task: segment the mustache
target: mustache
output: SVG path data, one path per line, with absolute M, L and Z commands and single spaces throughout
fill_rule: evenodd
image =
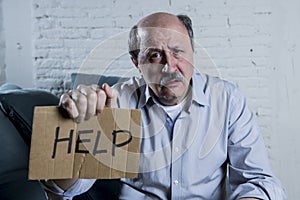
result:
M 183 82 L 184 80 L 184 79 L 183 75 L 179 72 L 173 72 L 173 73 L 163 76 L 160 82 L 160 85 L 163 86 L 167 85 L 168 82 L 172 80 L 180 81 Z

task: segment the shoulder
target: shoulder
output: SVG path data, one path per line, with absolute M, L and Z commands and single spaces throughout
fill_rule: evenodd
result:
M 227 100 L 229 104 L 230 103 L 234 103 L 238 101 L 242 100 L 245 98 L 243 94 L 236 85 L 229 81 L 222 79 L 222 78 L 209 75 L 205 74 L 195 74 L 193 77 L 196 87 L 201 86 L 204 94 L 210 99 L 219 99 L 224 101 Z
M 199 73 L 195 73 L 193 76 L 193 80 L 197 88 L 199 86 L 203 87 L 203 90 L 205 93 L 218 88 L 230 93 L 234 91 L 238 89 L 237 88 L 233 83 L 223 79 L 219 77 L 213 76 L 207 74 Z

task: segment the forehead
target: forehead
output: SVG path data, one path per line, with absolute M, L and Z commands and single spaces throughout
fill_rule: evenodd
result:
M 140 37 L 141 41 L 140 46 L 142 48 L 152 47 L 150 46 L 156 47 L 161 45 L 176 46 L 182 46 L 188 44 L 189 44 L 190 40 L 189 36 L 186 30 L 182 30 L 182 28 L 176 29 L 177 28 L 157 27 L 143 27 L 138 29 L 138 33 Z

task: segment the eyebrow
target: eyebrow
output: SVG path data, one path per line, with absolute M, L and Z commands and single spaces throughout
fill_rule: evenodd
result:
M 177 45 L 173 46 L 168 46 L 170 45 L 166 46 L 170 49 L 181 49 L 181 47 Z
M 183 48 L 182 48 L 177 45 L 173 47 L 169 46 L 167 46 L 169 50 L 170 49 L 171 51 L 178 50 L 184 52 Z
M 161 51 L 159 52 L 164 51 L 162 49 L 155 47 L 148 47 L 144 49 L 143 52 L 147 54 L 152 51 Z

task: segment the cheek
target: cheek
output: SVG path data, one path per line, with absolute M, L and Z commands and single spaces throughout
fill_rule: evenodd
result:
M 186 79 L 190 79 L 192 77 L 194 70 L 193 64 L 192 66 L 190 63 L 185 63 L 180 66 L 182 67 L 179 67 L 180 71 Z
M 158 79 L 159 80 L 160 80 L 161 72 L 160 72 L 158 67 L 156 66 L 142 66 L 138 68 L 140 69 L 139 70 L 141 74 L 147 83 L 156 83 Z

